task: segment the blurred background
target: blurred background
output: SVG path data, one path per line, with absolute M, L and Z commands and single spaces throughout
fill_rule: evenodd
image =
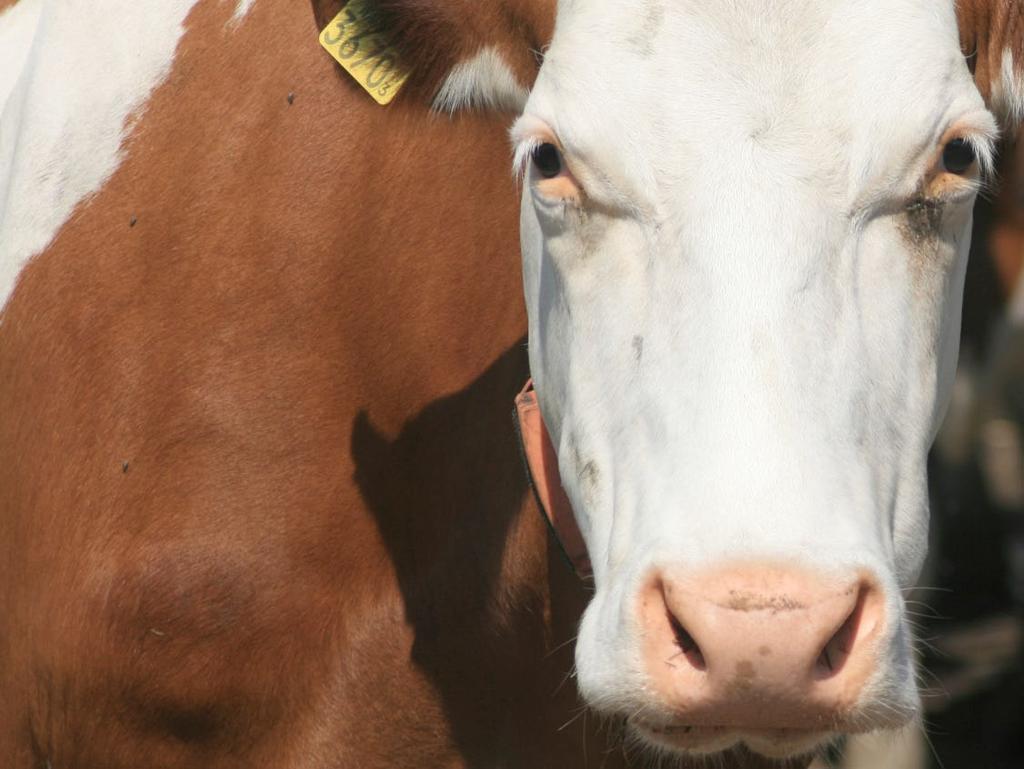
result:
M 990 192 L 978 203 L 965 295 L 961 358 L 953 404 L 931 457 L 932 515 L 932 557 L 911 607 L 917 614 L 928 732 L 933 748 L 922 765 L 952 769 L 1024 769 L 1024 546 L 1024 236 L 1024 140 L 1003 147 L 999 173 Z
M 978 203 L 965 293 L 961 357 L 952 404 L 930 459 L 932 503 L 931 555 L 918 589 L 907 599 L 917 625 L 927 737 L 918 728 L 901 735 L 853 739 L 833 765 L 856 769 L 1024 769 L 1024 479 L 1024 149 L 1024 140 L 1003 146 L 997 179 Z

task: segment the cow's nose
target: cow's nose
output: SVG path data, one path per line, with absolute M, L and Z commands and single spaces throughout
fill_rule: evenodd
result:
M 695 575 L 657 574 L 641 596 L 641 620 L 643 627 L 644 663 L 653 692 L 676 724 L 753 730 L 768 729 L 833 730 L 859 699 L 859 695 L 878 664 L 877 642 L 884 620 L 883 590 L 868 576 L 842 581 L 787 567 L 742 566 Z

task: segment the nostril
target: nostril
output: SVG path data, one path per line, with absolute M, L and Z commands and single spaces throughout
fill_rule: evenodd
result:
M 867 589 L 863 586 L 859 592 L 857 600 L 850 613 L 824 646 L 816 661 L 815 670 L 816 676 L 821 679 L 829 678 L 839 673 L 850 656 L 857 642 L 864 611 L 865 600 Z
M 842 667 L 849 655 L 853 633 L 851 621 L 852 615 L 826 644 L 817 660 L 816 671 L 821 678 L 830 677 L 838 672 Z
M 703 654 L 699 646 L 693 637 L 683 626 L 675 616 L 669 611 L 667 616 L 675 637 L 676 643 L 681 653 L 695 669 L 702 671 L 706 670 L 706 662 Z

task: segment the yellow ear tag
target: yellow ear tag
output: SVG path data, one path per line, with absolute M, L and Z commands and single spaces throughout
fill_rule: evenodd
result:
M 351 0 L 322 31 L 319 37 L 320 43 L 363 88 L 382 106 L 390 103 L 409 76 L 409 72 L 402 64 L 397 51 L 382 33 L 372 30 L 366 11 L 372 0 Z

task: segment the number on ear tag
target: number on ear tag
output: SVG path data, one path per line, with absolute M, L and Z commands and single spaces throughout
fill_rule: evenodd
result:
M 319 38 L 321 44 L 362 87 L 382 106 L 390 103 L 409 76 L 409 72 L 403 65 L 396 50 L 382 32 L 372 30 L 366 9 L 372 0 L 351 0 L 321 32 Z

